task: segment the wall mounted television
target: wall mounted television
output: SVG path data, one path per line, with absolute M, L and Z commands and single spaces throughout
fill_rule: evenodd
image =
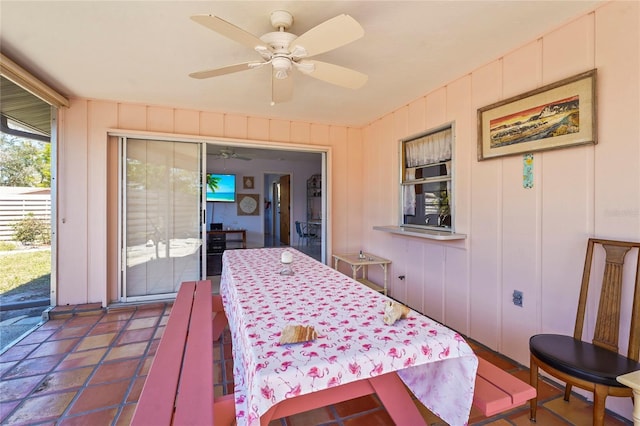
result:
M 207 173 L 206 180 L 206 201 L 211 202 L 236 202 L 236 176 L 233 174 L 229 174 Z

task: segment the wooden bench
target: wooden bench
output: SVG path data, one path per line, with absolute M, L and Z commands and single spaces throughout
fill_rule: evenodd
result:
M 212 296 L 212 289 L 210 280 L 182 283 L 172 309 L 165 329 L 138 402 L 131 424 L 140 426 L 181 425 L 230 425 L 235 419 L 235 409 L 233 394 L 214 399 L 213 384 L 213 340 L 219 338 L 226 324 L 226 319 L 219 296 Z
M 473 400 L 473 405 L 477 408 L 487 417 L 506 411 L 524 404 L 529 400 L 536 396 L 536 391 L 534 387 L 510 374 L 478 356 L 479 363 L 475 385 L 475 390 Z

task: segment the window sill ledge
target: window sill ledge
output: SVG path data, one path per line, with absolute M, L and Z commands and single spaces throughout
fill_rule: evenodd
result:
M 467 238 L 466 234 L 462 234 L 415 228 L 410 227 L 390 226 L 374 226 L 373 229 L 376 230 L 395 234 L 408 236 L 429 239 L 445 241 L 459 240 L 463 240 Z

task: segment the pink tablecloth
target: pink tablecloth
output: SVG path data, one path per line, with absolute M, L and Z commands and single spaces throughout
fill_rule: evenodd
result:
M 389 327 L 383 321 L 383 304 L 390 299 L 292 248 L 294 276 L 279 275 L 282 248 L 267 249 L 229 250 L 224 252 L 221 292 L 233 339 L 236 410 L 239 425 L 259 425 L 259 417 L 275 404 L 285 399 L 369 377 L 395 371 L 423 404 L 451 425 L 463 425 L 467 423 L 473 397 L 477 360 L 472 350 L 459 334 L 429 318 L 413 311 L 408 317 Z M 279 345 L 281 330 L 288 324 L 312 325 L 319 336 L 314 342 Z

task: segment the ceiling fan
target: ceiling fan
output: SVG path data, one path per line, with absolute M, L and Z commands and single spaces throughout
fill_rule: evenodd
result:
M 253 159 L 251 158 L 239 155 L 234 151 L 230 149 L 224 148 L 217 153 L 208 153 L 208 155 L 211 155 L 218 159 L 235 159 L 249 161 Z
M 299 36 L 286 32 L 293 22 L 293 17 L 288 11 L 278 10 L 271 13 L 270 17 L 272 25 L 277 31 L 264 34 L 259 38 L 220 18 L 212 15 L 196 15 L 191 17 L 192 20 L 254 50 L 262 57 L 262 61 L 252 61 L 191 73 L 190 78 L 204 79 L 256 68 L 268 65 L 272 65 L 272 105 L 290 100 L 293 92 L 292 70 L 296 69 L 305 75 L 342 87 L 354 89 L 362 87 L 368 79 L 367 75 L 354 70 L 330 63 L 307 59 L 312 57 L 346 45 L 364 36 L 364 30 L 354 18 L 346 14 L 339 15 L 320 24 Z

